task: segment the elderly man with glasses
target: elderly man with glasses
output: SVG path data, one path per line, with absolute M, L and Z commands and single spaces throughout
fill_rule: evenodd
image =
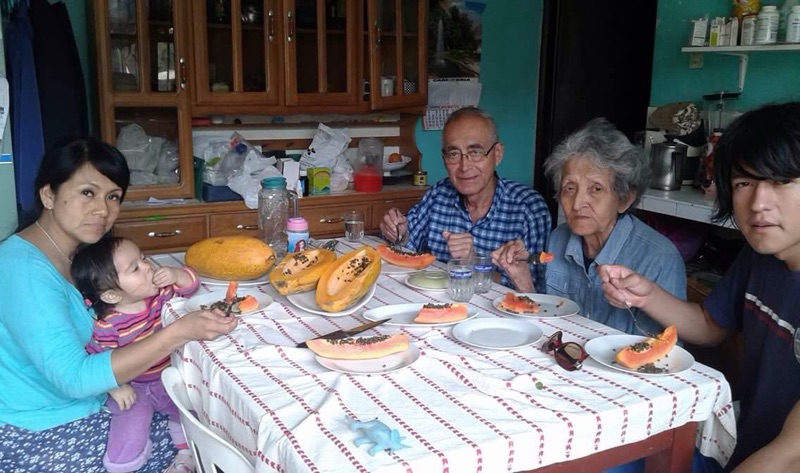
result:
M 398 241 L 417 252 L 430 251 L 441 261 L 477 255 L 487 255 L 510 240 L 521 240 L 529 252 L 537 253 L 545 250 L 551 227 L 551 219 L 548 208 L 540 194 L 528 186 L 499 177 L 495 170 L 504 157 L 504 146 L 499 140 L 495 122 L 489 114 L 475 107 L 466 107 L 453 113 L 444 125 L 442 157 L 449 176 L 435 184 L 405 216 L 393 207 L 385 214 L 380 227 L 385 238 L 392 242 Z M 544 268 L 540 265 L 532 267 L 534 281 L 544 279 Z M 507 285 L 511 282 L 503 272 L 500 282 Z

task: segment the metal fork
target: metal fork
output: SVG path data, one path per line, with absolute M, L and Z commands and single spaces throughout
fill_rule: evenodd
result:
M 392 244 L 392 249 L 397 250 L 395 251 L 401 252 L 402 250 L 402 241 L 403 239 L 401 233 L 400 234 L 399 224 L 395 224 L 396 234 L 396 238 L 395 240 Z
M 626 307 L 630 315 L 633 320 L 635 326 L 640 332 L 648 337 L 653 338 L 657 338 L 657 336 L 648 331 L 643 329 L 639 324 L 634 312 L 632 309 L 632 305 L 629 301 L 625 300 Z

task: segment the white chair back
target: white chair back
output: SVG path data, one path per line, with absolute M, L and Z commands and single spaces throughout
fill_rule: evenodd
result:
M 197 465 L 197 472 L 202 473 L 254 473 L 254 467 L 235 447 L 204 426 L 192 412 L 187 390 L 180 372 L 174 367 L 168 367 L 162 373 L 162 381 L 168 394 L 180 411 L 181 424 Z

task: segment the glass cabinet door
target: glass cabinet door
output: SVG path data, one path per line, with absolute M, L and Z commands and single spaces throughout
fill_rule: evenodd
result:
M 279 89 L 278 85 L 280 68 L 278 37 L 278 14 L 275 3 L 279 0 L 194 0 L 194 35 L 197 87 L 196 100 L 198 104 L 237 104 L 270 105 L 279 103 Z
M 178 122 L 176 109 L 165 107 L 152 108 L 136 107 L 116 107 L 114 121 L 118 148 L 126 158 L 131 174 L 131 186 L 175 184 L 180 181 L 180 172 L 177 152 Z
M 358 52 L 356 39 L 358 14 L 357 9 L 359 2 L 340 0 L 285 0 L 285 9 L 286 93 L 286 105 L 353 105 L 357 103 L 361 86 L 356 76 L 356 71 Z
M 176 28 L 174 20 L 173 0 L 108 0 L 107 14 L 108 34 L 107 39 L 109 58 L 108 64 L 113 92 L 162 93 L 174 93 L 186 86 L 185 58 L 180 57 L 176 50 Z
M 427 0 L 369 0 L 369 23 L 370 27 L 366 49 L 370 56 L 369 79 L 371 85 L 370 101 L 372 109 L 380 109 L 418 105 L 425 105 L 427 97 Z

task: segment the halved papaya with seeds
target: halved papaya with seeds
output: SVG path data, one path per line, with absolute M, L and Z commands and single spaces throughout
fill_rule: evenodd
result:
M 678 339 L 676 326 L 672 324 L 654 338 L 649 338 L 633 344 L 619 351 L 616 356 L 616 361 L 627 368 L 636 369 L 648 364 L 653 363 L 667 356 L 676 344 Z
M 399 251 L 385 244 L 380 244 L 375 248 L 382 259 L 391 264 L 401 267 L 415 269 L 422 269 L 428 266 L 434 262 L 436 258 L 433 254 L 427 252 L 419 253 Z
M 317 305 L 326 312 L 339 312 L 356 303 L 375 283 L 380 273 L 381 265 L 381 259 L 373 248 L 365 245 L 343 255 L 327 266 L 324 272 L 320 277 L 317 286 L 315 297 Z
M 269 275 L 270 282 L 281 295 L 286 295 L 313 290 L 327 267 L 336 260 L 336 254 L 332 251 L 320 248 L 313 248 L 300 252 L 287 254 L 273 269 Z

